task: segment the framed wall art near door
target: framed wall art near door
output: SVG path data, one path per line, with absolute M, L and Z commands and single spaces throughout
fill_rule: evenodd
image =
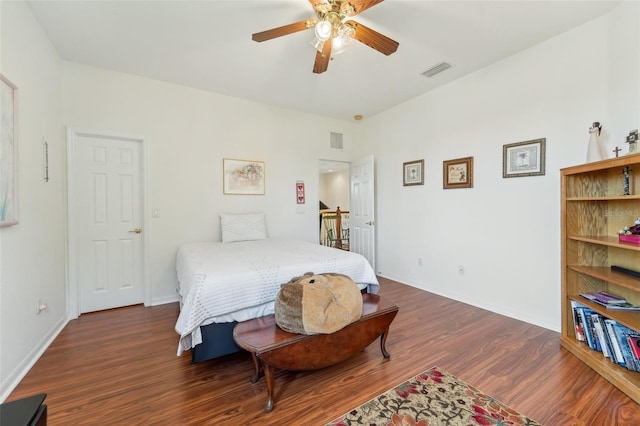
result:
M 229 159 L 223 159 L 223 193 L 229 195 L 265 195 L 265 163 L 260 161 Z
M 0 226 L 6 226 L 13 225 L 18 223 L 17 179 L 17 161 L 18 143 L 17 132 L 18 128 L 17 111 L 17 87 L 7 79 L 4 75 L 0 74 Z
M 465 157 L 451 160 L 443 161 L 443 189 L 468 188 L 473 188 L 473 157 Z
M 403 186 L 424 185 L 424 160 L 415 160 L 417 161 L 405 162 L 403 164 Z
M 503 178 L 531 176 L 545 175 L 545 148 L 546 138 L 532 140 L 503 145 Z

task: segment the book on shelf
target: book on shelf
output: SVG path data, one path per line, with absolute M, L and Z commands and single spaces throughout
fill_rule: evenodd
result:
M 627 339 L 629 336 L 633 337 L 637 336 L 637 333 L 630 329 L 612 320 L 613 329 L 615 333 L 617 339 L 620 346 L 621 351 L 625 361 L 626 368 L 632 371 L 640 371 L 640 363 L 636 362 L 629 345 Z
M 602 305 L 619 304 L 623 304 L 627 303 L 626 299 L 619 296 L 613 295 L 609 293 L 602 291 L 603 292 L 591 293 L 585 293 L 579 294 L 583 297 L 594 302 L 598 303 Z
M 612 350 L 609 344 L 609 342 L 605 336 L 604 325 L 604 317 L 599 314 L 595 313 L 591 315 L 593 320 L 594 326 L 598 340 L 599 340 L 603 355 L 608 358 L 611 358 Z
M 572 300 L 570 301 L 571 305 L 573 314 L 573 320 L 576 340 L 583 342 L 585 341 L 584 327 L 581 321 L 580 315 L 578 311 L 578 307 L 581 306 L 578 302 Z
M 640 360 L 640 337 L 633 336 L 629 336 L 628 339 L 627 338 L 632 353 L 633 355 L 636 360 Z
M 605 307 L 610 310 L 634 311 L 640 311 L 640 306 L 632 304 L 627 302 L 623 304 L 607 305 Z
M 610 361 L 614 363 L 618 363 L 618 359 L 624 360 L 621 351 L 617 355 L 616 350 L 614 343 L 615 338 L 612 336 L 607 328 L 606 321 L 609 318 L 602 316 L 600 318 L 600 322 L 606 342 L 610 355 Z
M 586 340 L 586 342 L 591 349 L 601 351 L 600 345 L 597 339 L 591 314 L 595 313 L 592 309 L 579 305 L 577 309 L 583 326 L 583 330 Z
M 640 371 L 640 348 L 639 344 L 640 334 L 636 331 L 625 327 L 625 334 L 628 346 L 636 366 L 637 371 Z
M 582 305 L 578 302 L 571 300 L 571 306 L 574 316 L 574 326 L 576 330 L 576 339 L 585 343 L 590 349 L 601 352 L 607 358 L 613 362 L 630 370 L 640 372 L 640 332 L 629 328 L 612 319 L 598 313 L 588 307 Z
M 612 357 L 612 361 L 614 361 L 621 366 L 625 366 L 625 360 L 623 356 L 622 351 L 615 333 L 613 326 L 614 321 L 607 318 L 605 318 L 604 322 L 605 326 L 605 330 L 608 332 L 612 346 L 615 357 Z
M 604 295 L 614 296 L 607 293 L 601 292 L 599 293 L 584 293 L 580 294 L 580 296 L 597 304 L 611 310 L 640 311 L 640 306 L 635 305 L 618 296 L 614 299 L 607 299 Z

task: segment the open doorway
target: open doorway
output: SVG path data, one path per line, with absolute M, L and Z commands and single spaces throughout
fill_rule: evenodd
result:
M 350 185 L 350 162 L 330 160 L 319 160 L 319 240 L 320 244 L 338 248 L 349 251 L 349 231 Z

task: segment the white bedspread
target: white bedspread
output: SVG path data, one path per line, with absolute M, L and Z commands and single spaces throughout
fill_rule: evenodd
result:
M 175 328 L 180 336 L 178 355 L 202 342 L 200 327 L 215 322 L 241 321 L 273 313 L 273 302 L 281 286 L 293 277 L 302 275 L 306 272 L 322 273 L 333 272 L 347 275 L 356 283 L 366 285 L 370 293 L 377 293 L 379 284 L 372 268 L 366 259 L 358 254 L 303 241 L 276 239 L 269 239 L 228 243 L 188 243 L 178 249 L 176 264 L 182 307 Z

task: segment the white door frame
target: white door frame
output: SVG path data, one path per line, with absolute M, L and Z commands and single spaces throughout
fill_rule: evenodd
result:
M 67 128 L 67 200 L 68 251 L 67 304 L 68 310 L 67 314 L 69 319 L 76 319 L 80 314 L 80 289 L 78 281 L 78 276 L 77 219 L 77 209 L 78 191 L 77 186 L 78 172 L 76 147 L 79 142 L 78 138 L 83 136 L 112 138 L 128 140 L 134 142 L 142 143 L 142 197 L 143 209 L 142 214 L 143 242 L 143 253 L 142 260 L 143 278 L 142 282 L 145 306 L 151 305 L 151 296 L 149 263 L 148 258 L 149 236 L 149 229 L 146 225 L 150 223 L 148 215 L 148 170 L 148 143 L 143 137 L 131 135 L 120 134 L 109 131 L 102 131 L 74 128 Z

